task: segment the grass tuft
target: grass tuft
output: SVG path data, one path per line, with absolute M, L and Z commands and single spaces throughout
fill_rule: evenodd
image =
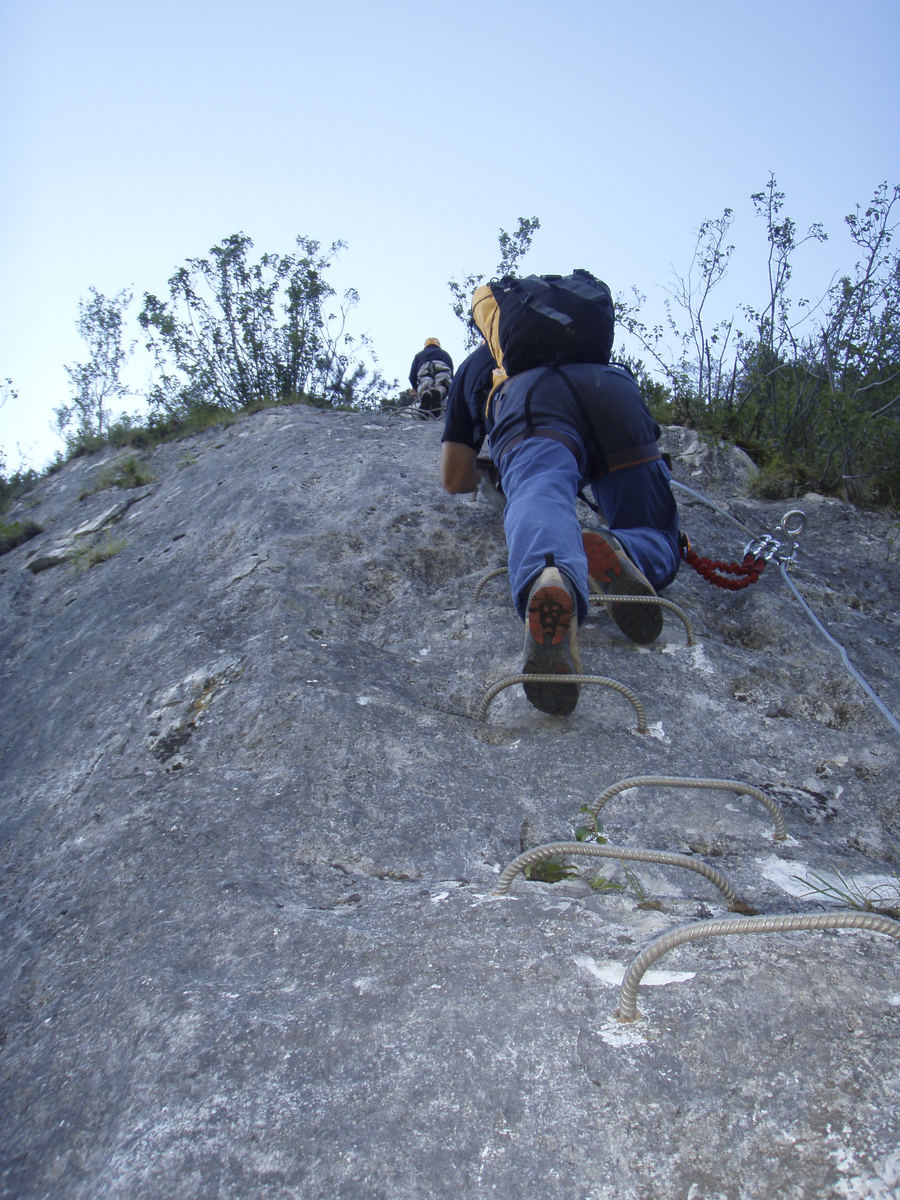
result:
M 14 521 L 9 523 L 0 521 L 0 555 L 4 554 L 43 532 L 43 527 L 33 520 L 27 520 L 23 522 Z

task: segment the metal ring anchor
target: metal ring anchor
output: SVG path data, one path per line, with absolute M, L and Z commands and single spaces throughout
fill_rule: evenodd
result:
M 780 533 L 796 537 L 804 532 L 806 524 L 806 514 L 801 510 L 789 510 L 783 517 L 780 524 L 775 531 L 776 535 Z
M 800 509 L 787 511 L 772 534 L 764 534 L 754 539 L 745 547 L 744 556 L 750 555 L 755 559 L 774 560 L 783 566 L 793 563 L 799 550 L 798 538 L 806 527 L 806 514 Z
M 547 844 L 524 852 L 505 868 L 494 891 L 498 896 L 507 894 L 516 875 L 538 862 L 556 855 L 577 855 L 601 858 L 652 863 L 683 868 L 701 875 L 713 883 L 731 908 L 739 902 L 732 884 L 724 874 L 701 860 L 675 853 L 577 842 L 562 842 Z
M 619 1006 L 615 1014 L 622 1023 L 632 1023 L 639 1016 L 636 1005 L 637 991 L 643 976 L 650 966 L 668 951 L 686 943 L 718 936 L 737 934 L 784 932 L 799 930 L 829 930 L 843 928 L 863 929 L 888 934 L 900 942 L 900 921 L 870 913 L 844 911 L 835 913 L 799 914 L 725 918 L 699 922 L 677 928 L 652 940 L 629 965 L 621 986 Z
M 732 780 L 678 777 L 643 776 L 621 780 L 605 789 L 589 808 L 595 818 L 607 802 L 619 793 L 629 789 L 643 786 L 666 787 L 678 787 L 728 791 L 753 797 L 766 807 L 771 815 L 775 825 L 774 841 L 783 841 L 787 835 L 784 816 L 779 804 L 760 789 L 740 781 Z

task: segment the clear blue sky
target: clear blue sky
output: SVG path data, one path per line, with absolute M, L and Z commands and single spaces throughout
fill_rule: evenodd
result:
M 822 221 L 831 240 L 799 254 L 798 284 L 812 294 L 854 263 L 842 218 L 884 181 L 900 183 L 900 3 L 896 0 L 745 1 L 571 0 L 567 5 L 505 0 L 437 6 L 416 0 L 379 5 L 357 1 L 161 0 L 142 6 L 107 0 L 0 0 L 0 152 L 3 168 L 0 262 L 0 378 L 12 377 L 20 398 L 0 411 L 0 444 L 10 462 L 42 466 L 62 445 L 53 431 L 53 409 L 69 396 L 64 365 L 85 358 L 75 327 L 78 301 L 92 285 L 107 295 L 133 287 L 132 319 L 146 290 L 162 295 L 175 268 L 239 229 L 251 236 L 258 251 L 290 252 L 296 235 L 348 243 L 330 280 L 361 293 L 352 329 L 370 334 L 384 374 L 402 380 L 426 336 L 437 336 L 458 360 L 464 333 L 450 312 L 447 279 L 496 267 L 498 231 L 536 214 L 542 223 L 523 269 L 543 273 L 585 266 L 622 293 L 637 285 L 658 309 L 672 270 L 686 271 L 698 223 L 729 205 L 736 213 L 730 301 L 758 303 L 765 298 L 765 247 L 749 198 L 774 173 L 799 228 Z M 127 376 L 137 390 L 146 385 L 150 363 L 139 349 Z

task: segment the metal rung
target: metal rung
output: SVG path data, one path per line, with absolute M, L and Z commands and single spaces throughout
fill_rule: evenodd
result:
M 605 606 L 608 612 L 611 604 L 618 603 L 638 603 L 653 604 L 673 612 L 682 622 L 685 628 L 687 645 L 691 646 L 696 644 L 696 640 L 690 619 L 685 611 L 675 603 L 659 596 L 636 595 L 632 596 L 626 595 L 604 596 L 592 595 L 589 600 L 590 605 L 594 607 Z
M 589 581 L 595 592 L 589 598 L 589 606 L 594 607 L 605 606 L 608 612 L 610 603 L 631 602 L 654 604 L 673 613 L 682 621 L 686 634 L 687 645 L 691 646 L 697 644 L 690 618 L 682 608 L 673 602 L 662 597 L 642 595 L 631 596 L 627 595 L 606 596 L 599 594 L 593 581 Z M 495 578 L 508 574 L 508 567 L 500 566 L 489 571 L 478 583 L 473 590 L 471 599 L 474 604 L 479 600 L 486 585 Z
M 900 941 L 900 922 L 877 914 L 845 911 L 836 913 L 796 914 L 725 918 L 699 922 L 677 928 L 651 941 L 628 967 L 621 986 L 619 1007 L 615 1014 L 622 1023 L 630 1023 L 639 1017 L 636 1005 L 637 991 L 643 976 L 650 966 L 668 951 L 686 943 L 723 935 L 853 928 L 885 933 Z
M 730 791 L 735 793 L 748 795 L 756 799 L 766 807 L 772 816 L 775 826 L 775 841 L 783 841 L 787 836 L 784 815 L 778 803 L 761 790 L 751 785 L 739 781 L 718 779 L 645 776 L 621 780 L 607 788 L 589 808 L 595 818 L 607 802 L 616 795 L 628 789 L 643 786 L 668 787 L 678 787 Z
M 531 674 L 518 674 L 502 679 L 491 687 L 482 698 L 476 711 L 476 720 L 480 722 L 485 721 L 488 709 L 494 698 L 503 690 L 518 683 L 528 682 L 594 684 L 611 688 L 624 696 L 632 703 L 638 718 L 638 733 L 645 734 L 649 732 L 644 707 L 635 693 L 625 685 L 616 680 L 606 677 L 589 675 Z
M 508 566 L 502 566 L 492 570 L 480 580 L 474 589 L 472 595 L 473 604 L 479 600 L 483 590 L 487 583 L 500 576 L 508 574 Z
M 538 862 L 557 855 L 576 855 L 630 861 L 645 862 L 678 867 L 698 873 L 714 884 L 732 909 L 738 903 L 746 912 L 746 906 L 738 900 L 733 886 L 724 874 L 701 860 L 675 853 L 578 842 L 559 842 L 537 847 L 525 852 L 508 865 L 501 875 L 494 893 L 501 896 L 507 893 L 516 875 Z

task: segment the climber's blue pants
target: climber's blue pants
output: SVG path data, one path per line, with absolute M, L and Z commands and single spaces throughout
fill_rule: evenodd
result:
M 561 443 L 535 435 L 515 445 L 503 455 L 500 466 L 502 486 L 507 499 L 504 518 L 509 557 L 511 592 L 519 614 L 524 620 L 529 588 L 552 554 L 554 565 L 568 577 L 576 591 L 579 622 L 584 621 L 588 608 L 587 563 L 575 507 L 581 472 L 573 452 Z M 679 564 L 677 507 L 669 484 L 669 471 L 661 460 L 610 472 L 590 486 L 610 528 L 635 564 L 658 591 L 673 581 Z

